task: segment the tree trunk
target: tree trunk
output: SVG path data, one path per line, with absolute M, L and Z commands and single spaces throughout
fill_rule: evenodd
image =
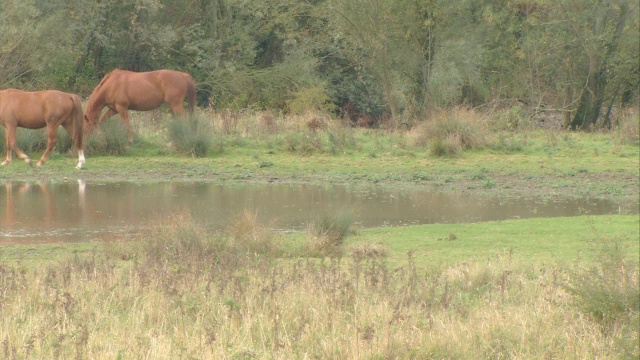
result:
M 397 114 L 395 103 L 393 99 L 392 86 L 391 84 L 390 73 L 387 50 L 388 47 L 386 41 L 385 41 L 382 52 L 383 79 L 383 85 L 385 93 L 390 110 L 392 119 L 396 119 L 396 112 Z

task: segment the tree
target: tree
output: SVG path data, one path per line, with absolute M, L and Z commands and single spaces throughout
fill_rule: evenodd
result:
M 574 28 L 581 38 L 583 45 L 583 58 L 581 62 L 584 85 L 578 100 L 578 104 L 570 124 L 572 129 L 584 129 L 595 126 L 601 114 L 602 107 L 608 97 L 612 96 L 610 87 L 617 87 L 617 84 L 611 84 L 612 74 L 616 69 L 612 66 L 616 58 L 620 53 L 619 45 L 626 31 L 631 31 L 627 27 L 627 21 L 631 10 L 628 0 L 617 1 L 601 0 L 594 0 L 586 3 L 584 8 L 580 9 L 587 21 L 582 25 L 574 23 Z M 572 5 L 571 9 L 575 8 L 576 2 L 565 3 L 565 9 Z M 568 20 L 570 20 L 569 11 L 565 11 Z M 604 120 L 609 124 L 609 118 Z

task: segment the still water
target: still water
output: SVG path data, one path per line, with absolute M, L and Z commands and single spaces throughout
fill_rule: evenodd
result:
M 573 216 L 587 214 L 638 214 L 638 200 L 620 203 L 599 199 L 556 199 L 529 197 L 484 196 L 470 193 L 437 192 L 430 188 L 403 190 L 393 190 L 376 187 L 365 188 L 337 185 L 321 186 L 315 185 L 273 184 L 225 185 L 205 183 L 167 182 L 138 184 L 129 182 L 113 183 L 94 183 L 81 181 L 51 184 L 41 183 L 8 182 L 0 185 L 0 245 L 56 242 L 101 240 L 135 234 L 145 229 L 151 221 L 165 218 L 176 212 L 189 212 L 196 221 L 211 229 L 223 229 L 236 216 L 246 210 L 255 211 L 262 222 L 271 224 L 274 229 L 285 231 L 303 230 L 312 221 L 322 215 L 351 211 L 356 227 L 397 226 L 413 224 L 478 222 L 517 218 Z

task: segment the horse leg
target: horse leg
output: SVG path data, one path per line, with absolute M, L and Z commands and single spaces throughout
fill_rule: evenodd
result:
M 4 166 L 8 164 L 12 161 L 12 149 L 18 157 L 23 160 L 29 165 L 31 165 L 31 161 L 29 157 L 17 147 L 16 140 L 16 126 L 5 126 L 5 142 L 7 151 L 7 155 L 6 160 L 2 163 L 0 165 Z
M 36 167 L 38 167 L 42 166 L 52 151 L 56 143 L 57 127 L 58 126 L 47 126 L 46 130 L 47 136 L 47 147 L 45 151 L 40 159 L 37 164 Z
M 185 115 L 185 111 L 182 105 L 182 102 L 178 103 L 175 103 L 169 106 L 174 117 L 175 116 L 179 116 L 181 117 Z
M 98 124 L 101 124 L 104 120 L 113 116 L 119 112 L 116 112 L 116 111 L 109 108 L 107 112 L 103 113 L 99 118 L 98 120 Z
M 127 129 L 128 143 L 131 144 L 133 143 L 133 137 L 129 119 L 128 116 L 128 111 L 127 107 L 117 106 L 117 111 L 121 118 L 121 120 Z
M 75 142 L 77 142 L 75 137 L 74 136 L 74 131 L 73 124 L 69 123 L 64 123 L 63 126 L 67 132 L 73 139 L 74 146 L 76 147 L 78 154 L 79 161 L 76 167 L 77 169 L 81 169 L 86 161 L 85 158 L 82 146 L 80 146 Z
M 12 150 L 10 146 L 9 137 L 9 129 L 5 127 L 5 141 L 6 159 L 1 164 L 1 166 L 4 166 L 8 164 L 12 161 Z

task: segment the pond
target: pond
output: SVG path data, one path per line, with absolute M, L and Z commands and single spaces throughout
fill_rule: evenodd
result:
M 0 245 L 103 240 L 118 236 L 130 236 L 144 230 L 154 220 L 163 219 L 176 212 L 189 212 L 196 221 L 213 230 L 223 229 L 237 216 L 246 210 L 255 212 L 261 221 L 280 231 L 302 231 L 311 222 L 323 215 L 351 213 L 356 227 L 399 226 L 417 224 L 478 222 L 518 218 L 574 216 L 588 214 L 638 214 L 638 201 L 628 201 L 621 203 L 600 199 L 570 198 L 485 196 L 473 193 L 458 193 L 437 191 L 432 188 L 394 190 L 380 187 L 352 187 L 340 185 L 263 184 L 225 185 L 208 183 L 166 182 L 136 184 L 131 182 L 107 183 L 78 181 L 58 183 L 8 182 L 0 186 Z

